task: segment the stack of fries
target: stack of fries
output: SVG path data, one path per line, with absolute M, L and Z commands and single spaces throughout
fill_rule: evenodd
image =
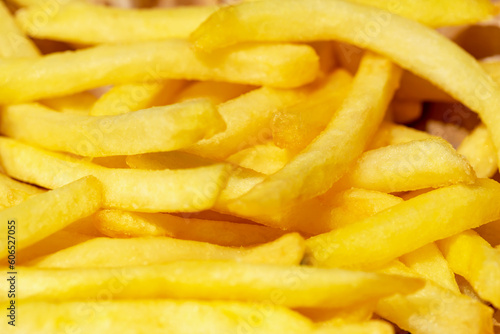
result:
M 498 167 L 500 148 L 500 58 L 500 49 L 499 6 L 487 0 L 255 0 L 228 4 L 122 9 L 82 0 L 10 0 L 0 3 L 0 239 L 3 278 L 0 287 L 2 310 L 1 333 L 300 333 L 384 334 L 402 330 L 414 334 L 475 334 L 500 332 L 500 189 Z M 157 6 L 158 1 L 125 2 L 121 7 Z

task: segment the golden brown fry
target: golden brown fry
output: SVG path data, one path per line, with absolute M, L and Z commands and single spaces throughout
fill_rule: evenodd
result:
M 262 44 L 243 45 L 227 49 L 216 54 L 204 57 L 197 56 L 187 41 L 181 40 L 166 40 L 157 42 L 149 42 L 121 45 L 103 45 L 81 50 L 47 55 L 37 59 L 9 59 L 0 61 L 0 104 L 17 103 L 70 94 L 106 85 L 153 81 L 168 79 L 190 79 L 222 81 L 258 85 L 265 85 L 283 88 L 291 88 L 300 86 L 314 80 L 318 72 L 318 58 L 313 49 L 305 45 L 277 44 L 270 45 Z M 185 65 L 178 66 L 179 62 Z

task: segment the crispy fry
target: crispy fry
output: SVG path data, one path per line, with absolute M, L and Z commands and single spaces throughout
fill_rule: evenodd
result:
M 430 81 L 479 114 L 491 133 L 498 154 L 500 154 L 500 113 L 495 111 L 500 103 L 500 88 L 472 56 L 437 32 L 410 20 L 369 7 L 337 0 L 318 0 L 310 3 L 298 0 L 287 0 L 285 7 L 282 1 L 261 1 L 223 7 L 210 16 L 190 37 L 198 49 L 209 51 L 241 41 L 304 41 L 333 39 L 354 44 L 386 56 L 402 67 Z M 375 21 L 378 29 L 374 32 L 370 27 Z M 223 29 L 226 25 L 231 25 L 231 29 Z M 314 21 L 308 18 L 315 16 Z
M 200 219 L 163 214 L 134 213 L 116 210 L 104 210 L 97 213 L 95 224 L 98 230 L 109 237 L 122 238 L 137 237 L 160 236 L 168 236 L 181 239 L 192 240 L 212 243 L 217 245 L 238 247 L 246 246 L 268 242 L 281 236 L 285 232 L 260 225 L 238 223 Z
M 380 300 L 376 308 L 376 313 L 388 320 L 396 324 L 401 328 L 415 334 L 455 333 L 470 334 L 492 333 L 492 309 L 481 303 L 463 295 L 457 294 L 430 281 L 426 281 L 425 286 L 416 292 L 405 296 L 397 295 Z M 395 262 L 380 271 L 384 273 L 414 277 L 418 277 L 416 273 L 399 262 Z
M 323 234 L 307 239 L 306 262 L 320 266 L 360 268 L 358 267 L 376 267 L 434 241 L 451 236 L 467 229 L 476 227 L 500 218 L 500 208 L 496 204 L 500 199 L 500 184 L 493 180 L 481 179 L 474 185 L 455 185 L 434 190 L 413 198 L 354 224 Z M 427 228 L 429 222 L 433 223 L 433 228 Z
M 113 208 L 131 211 L 156 212 L 188 212 L 204 210 L 212 207 L 225 183 L 229 174 L 227 165 L 219 164 L 194 169 L 154 171 L 118 169 L 109 169 L 62 154 L 47 151 L 26 145 L 11 139 L 0 137 L 0 166 L 3 172 L 15 178 L 47 188 L 56 188 L 88 175 L 92 175 L 99 179 L 103 186 L 103 207 L 108 208 Z
M 495 152 L 495 148 L 488 131 L 484 125 L 480 125 L 474 129 L 474 131 L 465 138 L 460 145 L 457 150 L 458 153 L 466 157 L 474 169 L 478 177 L 483 178 L 487 178 L 493 176 L 498 168 L 498 160 Z
M 304 250 L 304 239 L 295 233 L 285 235 L 278 239 L 269 243 L 249 248 L 237 248 L 225 247 L 203 242 L 176 239 L 165 237 L 152 237 L 123 239 L 95 238 L 75 246 L 32 261 L 28 265 L 44 268 L 67 268 L 139 266 L 158 264 L 182 260 L 230 260 L 238 262 L 280 264 L 286 265 L 299 264 L 303 256 Z
M 56 151 L 62 151 L 84 156 L 98 157 L 100 156 L 136 154 L 174 150 L 189 146 L 204 138 L 209 138 L 226 127 L 218 112 L 209 101 L 199 99 L 169 106 L 152 108 L 115 116 L 103 116 L 99 117 L 56 112 L 37 104 L 4 107 L 0 112 L 0 132 L 13 138 Z M 135 138 L 125 142 L 124 138 Z
M 401 262 L 416 272 L 420 276 L 442 287 L 459 294 L 460 292 L 459 288 L 455 280 L 455 276 L 436 244 L 430 243 L 414 251 L 404 255 L 399 259 Z
M 32 37 L 84 44 L 123 43 L 166 39 L 171 38 L 186 38 L 217 8 L 213 6 L 199 6 L 168 8 L 138 9 L 125 9 L 100 6 L 78 1 L 64 1 L 52 15 L 46 17 L 41 25 L 39 17 L 45 14 L 46 6 L 31 6 L 16 12 L 16 20 L 22 29 Z
M 273 117 L 271 126 L 273 133 L 273 139 L 277 146 L 290 149 L 295 152 L 299 152 L 309 145 L 326 127 L 348 93 L 352 83 L 352 77 L 346 70 L 340 69 L 334 72 L 330 75 L 321 83 L 319 88 L 315 90 L 305 99 L 296 104 L 278 111 Z
M 469 230 L 449 238 L 441 240 L 437 243 L 454 272 L 462 276 L 467 279 L 477 293 L 482 299 L 490 302 L 497 308 L 499 308 L 500 302 L 500 289 L 498 289 L 498 283 L 500 280 L 500 251 L 494 248 L 485 240 L 480 237 L 477 233 Z
M 273 174 L 285 166 L 291 158 L 290 152 L 286 149 L 278 147 L 271 142 L 268 143 L 254 146 L 240 151 L 227 158 L 226 161 L 240 166 L 246 168 L 251 169 L 257 172 L 267 175 Z
M 1 246 L 0 258 L 4 258 L 8 255 L 14 255 L 14 265 L 15 263 L 15 252 L 27 247 L 44 238 L 54 233 L 75 221 L 86 216 L 90 215 L 98 210 L 102 204 L 101 197 L 101 186 L 98 180 L 93 177 L 85 177 L 58 189 L 44 193 L 36 195 L 15 206 L 6 209 L 0 212 L 0 219 L 7 225 L 1 233 L 0 248 Z M 12 238 L 12 231 L 14 232 L 15 248 L 6 247 L 12 243 L 8 242 L 9 234 Z M 16 234 L 16 224 L 19 229 Z
M 165 80 L 160 82 L 130 84 L 116 85 L 98 99 L 90 111 L 90 114 L 94 116 L 117 115 L 158 106 L 166 105 L 180 89 L 184 86 L 184 82 L 179 80 Z
M 90 294 L 96 294 L 104 286 L 115 280 L 118 271 L 128 279 L 128 284 L 120 291 L 113 294 L 113 298 L 120 299 L 153 298 L 169 298 L 233 300 L 264 302 L 272 298 L 275 304 L 293 307 L 344 307 L 397 294 L 406 294 L 414 292 L 423 286 L 423 282 L 419 279 L 364 272 L 283 265 L 238 263 L 227 261 L 176 261 L 164 265 L 115 268 L 59 269 L 48 269 L 22 268 L 18 269 L 23 278 L 18 288 L 24 292 L 19 298 L 38 301 L 47 300 L 63 301 L 83 299 Z M 2 285 L 0 298 L 3 302 L 7 297 L 7 291 L 2 291 L 8 285 Z M 57 280 L 63 271 L 68 279 L 63 283 Z M 273 297 L 279 294 L 279 298 Z
M 452 148 L 451 144 L 439 138 L 414 141 L 402 144 L 386 146 L 372 151 L 365 152 L 347 174 L 338 182 L 345 187 L 349 186 L 385 192 L 397 192 L 414 190 L 426 188 L 436 188 L 459 183 L 472 184 L 477 179 L 474 171 L 468 162 Z
M 270 213 L 282 210 L 297 200 L 308 199 L 321 194 L 328 190 L 342 175 L 346 173 L 351 163 L 361 154 L 369 139 L 375 132 L 383 117 L 385 111 L 399 80 L 399 69 L 384 58 L 368 53 L 364 58 L 359 71 L 354 80 L 351 91 L 340 108 L 331 120 L 326 129 L 306 149 L 296 156 L 283 168 L 278 172 L 270 176 L 243 196 L 228 204 L 231 211 L 240 212 L 245 215 Z
M 103 45 L 77 51 L 51 54 L 38 59 L 12 59 L 0 61 L 0 103 L 17 103 L 70 94 L 106 85 L 166 79 L 196 79 L 222 81 L 289 88 L 297 87 L 314 80 L 318 71 L 318 57 L 310 46 L 285 44 L 273 45 L 244 45 L 228 49 L 216 55 L 204 57 L 197 56 L 187 41 L 179 40 L 158 41 L 121 45 Z M 181 61 L 184 65 L 178 66 Z

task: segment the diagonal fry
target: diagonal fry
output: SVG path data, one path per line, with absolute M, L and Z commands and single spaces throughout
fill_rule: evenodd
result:
M 361 221 L 330 232 L 313 237 L 307 240 L 306 261 L 314 265 L 335 267 L 358 268 L 372 267 L 381 265 L 436 240 L 442 239 L 500 218 L 500 208 L 497 204 L 500 199 L 500 184 L 495 181 L 487 179 L 479 179 L 475 185 L 455 185 L 434 190 L 413 198 Z M 432 228 L 427 227 L 430 222 Z
M 363 151 L 367 143 L 382 120 L 384 113 L 397 85 L 399 78 L 400 70 L 387 59 L 368 53 L 364 58 L 359 71 L 355 78 L 350 92 L 326 128 L 306 149 L 296 156 L 284 167 L 276 173 L 270 176 L 241 197 L 228 204 L 230 210 L 244 215 L 272 213 L 290 206 L 294 200 L 305 200 L 321 194 L 328 190 L 341 176 L 347 172 L 351 164 Z
M 57 189 L 36 195 L 15 206 L 6 209 L 0 212 L 0 219 L 6 227 L 0 232 L 0 258 L 4 258 L 9 254 L 13 254 L 17 251 L 21 250 L 50 235 L 79 219 L 90 215 L 97 211 L 101 206 L 101 187 L 100 183 L 96 178 L 89 176 L 76 181 Z M 12 248 L 7 248 L 7 244 L 15 246 L 12 253 Z M 15 232 L 13 237 L 11 230 Z
M 57 112 L 36 104 L 8 106 L 0 109 L 0 133 L 25 142 L 52 150 L 67 152 L 82 156 L 100 157 L 104 156 L 137 154 L 166 151 L 170 151 L 189 146 L 204 138 L 209 138 L 226 127 L 215 107 L 207 100 L 200 99 L 172 105 L 147 109 L 114 116 L 91 116 Z
M 266 85 L 281 88 L 292 88 L 311 82 L 317 76 L 319 64 L 317 55 L 311 47 L 304 45 L 278 44 L 269 45 L 261 44 L 244 45 L 229 49 L 212 56 L 201 57 L 195 54 L 188 42 L 183 40 L 167 40 L 163 41 L 118 45 L 103 45 L 81 50 L 50 54 L 37 59 L 16 59 L 0 60 L 0 104 L 17 103 L 70 94 L 106 85 L 153 81 L 168 79 L 191 79 L 222 81 L 259 85 Z
M 182 260 L 231 260 L 235 262 L 260 263 L 291 265 L 299 264 L 304 254 L 304 239 L 296 233 L 285 235 L 269 243 L 247 248 L 237 247 L 225 247 L 203 242 L 176 239 L 165 237 L 154 237 L 122 239 L 102 238 L 95 238 L 88 241 L 52 254 L 31 261 L 28 265 L 44 268 L 67 268 L 141 266 L 165 263 Z
M 2 32 L 0 35 L 0 58 L 13 58 L 20 55 L 27 57 L 36 57 L 40 56 L 40 52 L 31 40 L 26 37 L 16 24 L 3 0 L 0 4 L 0 31 Z
M 186 38 L 217 8 L 213 6 L 195 6 L 187 7 L 142 9 L 116 8 L 76 1 L 62 3 L 56 12 L 41 23 L 40 18 L 45 12 L 47 6 L 31 6 L 16 12 L 16 20 L 20 27 L 32 37 L 84 44 L 98 44 L 134 42 L 175 38 Z
M 276 1 L 268 0 L 223 7 L 210 16 L 192 35 L 191 39 L 199 50 L 209 51 L 243 41 L 294 41 L 337 40 L 365 48 L 385 56 L 404 68 L 431 82 L 479 114 L 489 131 L 495 144 L 497 155 L 500 154 L 500 115 L 497 111 L 500 100 L 500 88 L 474 58 L 454 43 L 436 31 L 420 24 L 382 10 L 339 0 L 322 0 L 306 1 L 296 0 Z M 223 28 L 231 25 L 231 29 Z
M 155 298 L 235 300 L 251 302 L 263 302 L 273 299 L 274 304 L 292 307 L 344 307 L 375 300 L 395 294 L 406 294 L 414 292 L 423 286 L 423 282 L 419 279 L 365 272 L 284 265 L 237 263 L 226 261 L 177 261 L 162 265 L 114 268 L 54 269 L 18 268 L 19 274 L 24 279 L 19 282 L 20 299 L 36 301 L 52 300 L 57 301 L 82 300 L 91 295 L 97 294 L 101 288 L 116 280 L 117 273 L 124 276 L 127 282 L 122 290 L 112 294 L 112 298 L 119 299 Z M 0 297 L 0 302 L 7 299 L 6 285 L 2 285 Z M 59 280 L 63 272 L 65 277 L 64 281 Z
M 88 175 L 92 175 L 99 179 L 103 186 L 103 207 L 132 211 L 155 212 L 190 212 L 203 210 L 211 208 L 225 184 L 229 175 L 229 167 L 224 164 L 215 164 L 210 166 L 191 169 L 153 171 L 105 168 L 79 159 L 62 154 L 39 149 L 5 137 L 0 137 L 0 169 L 7 174 L 20 180 L 47 188 L 57 188 Z
M 25 183 L 19 182 L 9 177 L 2 173 L 0 173 L 0 211 L 7 208 L 18 204 L 30 197 L 45 192 L 41 189 Z

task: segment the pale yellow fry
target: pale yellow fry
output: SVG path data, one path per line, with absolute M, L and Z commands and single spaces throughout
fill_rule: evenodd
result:
M 380 265 L 432 242 L 481 225 L 500 218 L 500 207 L 496 204 L 500 199 L 500 184 L 495 181 L 487 179 L 479 179 L 475 185 L 455 185 L 434 190 L 413 198 L 361 221 L 318 236 L 313 237 L 307 240 L 307 249 L 306 258 L 307 262 L 320 266 L 366 268 Z M 432 224 L 432 228 L 427 227 Z
M 311 88 L 302 88 L 291 90 L 282 90 L 263 87 L 226 102 L 218 106 L 218 110 L 225 122 L 227 126 L 226 130 L 209 139 L 201 141 L 186 150 L 191 153 L 218 160 L 225 159 L 230 155 L 248 147 L 266 142 L 272 137 L 271 122 L 274 112 L 281 109 L 294 104 L 306 97 Z
M 396 324 L 401 328 L 415 334 L 455 333 L 460 334 L 475 334 L 492 333 L 492 309 L 481 303 L 466 296 L 457 294 L 430 281 L 426 281 L 425 286 L 416 292 L 405 296 L 397 295 L 379 300 L 375 312 L 382 317 Z M 380 272 L 388 274 L 401 275 L 411 277 L 418 277 L 419 275 L 399 262 L 395 262 Z
M 423 286 L 423 280 L 365 272 L 286 265 L 238 263 L 227 261 L 178 261 L 160 265 L 113 268 L 54 269 L 18 268 L 19 274 L 23 279 L 19 281 L 20 299 L 43 301 L 44 300 L 57 300 L 62 301 L 83 299 L 87 296 L 96 294 L 105 286 L 116 280 L 117 271 L 128 280 L 123 290 L 112 294 L 113 298 L 119 299 L 142 298 L 176 298 L 210 300 L 225 300 L 265 302 L 272 298 L 274 303 L 290 307 L 343 307 L 377 299 L 395 294 L 406 294 L 414 292 Z M 7 301 L 7 285 L 3 284 L 1 289 L 0 301 Z M 64 281 L 59 280 L 64 275 Z
M 95 177 L 86 177 L 57 189 L 34 196 L 13 207 L 0 211 L 0 219 L 6 226 L 0 233 L 0 258 L 4 258 L 9 254 L 14 256 L 14 263 L 9 264 L 15 264 L 15 253 L 52 234 L 79 219 L 90 215 L 98 210 L 102 204 L 101 195 L 101 185 Z
M 500 88 L 472 56 L 438 32 L 415 22 L 379 9 L 337 0 L 323 0 L 307 1 L 295 0 L 275 1 L 270 0 L 247 3 L 221 8 L 212 15 L 192 34 L 191 38 L 197 48 L 208 51 L 242 41 L 297 41 L 328 40 L 332 39 L 354 44 L 386 56 L 402 67 L 428 80 L 479 114 L 489 130 L 496 148 L 497 155 L 500 154 L 500 115 L 497 111 L 500 104 Z M 231 25 L 231 29 L 224 28 Z M 372 29 L 375 24 L 377 29 Z
M 106 168 L 62 154 L 43 150 L 0 136 L 0 169 L 7 174 L 20 180 L 47 188 L 56 188 L 88 175 L 92 175 L 99 179 L 103 186 L 103 207 L 132 211 L 155 212 L 195 212 L 211 208 L 225 184 L 229 175 L 228 165 L 220 164 L 192 169 L 154 171 Z
M 247 248 L 235 247 L 225 247 L 203 242 L 162 237 L 153 237 L 122 239 L 102 238 L 96 238 L 47 256 L 31 261 L 28 265 L 44 268 L 78 268 L 93 267 L 97 268 L 146 265 L 159 264 L 182 260 L 231 260 L 235 262 L 261 263 L 291 265 L 299 264 L 304 254 L 304 239 L 299 235 L 295 233 L 285 235 L 274 241 L 261 245 Z
M 235 98 L 250 91 L 253 87 L 246 85 L 240 85 L 231 83 L 207 81 L 199 81 L 201 82 L 196 82 L 190 85 L 177 95 L 174 101 L 179 102 L 197 98 L 207 98 L 215 104 L 219 104 Z
M 143 237 L 154 236 L 168 236 L 181 239 L 192 240 L 212 243 L 223 246 L 235 246 L 237 247 L 246 246 L 268 242 L 279 237 L 285 233 L 283 231 L 264 226 L 253 224 L 235 223 L 231 222 L 191 218 L 186 214 L 181 217 L 167 214 L 153 213 L 135 213 L 117 210 L 104 210 L 97 213 L 95 223 L 97 229 L 106 236 L 118 238 Z
M 460 292 L 459 288 L 455 279 L 455 275 L 444 258 L 443 255 L 435 243 L 430 243 L 422 247 L 399 258 L 400 261 L 414 271 L 420 276 L 435 283 L 440 286 L 456 293 L 459 294 Z
M 289 150 L 278 147 L 271 142 L 268 143 L 254 146 L 240 151 L 228 157 L 226 161 L 240 166 L 246 168 L 251 169 L 257 172 L 267 175 L 273 174 L 285 166 L 291 158 L 291 154 Z
M 97 100 L 90 110 L 90 114 L 94 116 L 117 115 L 158 106 L 166 105 L 172 98 L 176 94 L 181 90 L 184 85 L 184 81 L 174 80 L 164 80 L 159 82 L 129 84 L 117 85 L 112 88 Z
M 92 301 L 86 301 L 59 303 L 39 302 L 24 302 L 16 305 L 18 314 L 24 314 L 23 321 L 16 322 L 16 333 L 23 334 L 53 334 L 63 330 L 77 330 L 84 333 L 133 334 L 143 333 L 156 334 L 166 333 L 187 334 L 227 334 L 238 333 L 267 334 L 278 333 L 301 334 L 312 334 L 316 333 L 314 325 L 310 320 L 287 308 L 267 303 L 252 303 L 221 301 L 163 300 L 111 301 L 104 300 L 113 290 L 126 288 L 127 281 L 119 276 L 112 284 L 103 288 L 102 292 L 93 296 Z M 8 318 L 0 323 L 0 330 L 7 333 L 13 328 L 7 323 Z M 1 309 L 5 309 L 9 306 L 2 302 Z
M 389 122 L 383 122 L 372 139 L 368 145 L 366 149 L 367 151 L 383 147 L 390 145 L 396 145 L 410 142 L 416 140 L 423 140 L 432 138 L 437 139 L 438 137 L 430 134 L 426 132 L 414 129 L 403 125 L 399 125 Z
M 395 192 L 408 191 L 426 188 L 437 188 L 459 183 L 472 184 L 476 179 L 475 172 L 465 158 L 458 154 L 449 143 L 441 138 L 420 140 L 396 145 L 391 145 L 363 153 L 356 163 L 339 183 L 344 185 L 385 192 Z
M 500 277 L 500 251 L 494 248 L 485 240 L 479 236 L 476 232 L 469 230 L 449 238 L 438 241 L 438 245 L 442 251 L 446 259 L 455 273 L 464 277 L 472 286 L 477 293 L 482 299 L 492 303 L 498 309 L 500 305 L 500 291 L 499 287 Z
M 167 40 L 156 42 L 149 42 L 120 45 L 103 45 L 76 51 L 50 54 L 40 58 L 26 59 L 9 59 L 0 61 L 0 104 L 17 103 L 70 94 L 105 85 L 152 81 L 167 79 L 189 79 L 223 81 L 248 84 L 273 86 L 283 88 L 291 88 L 303 85 L 314 80 L 318 72 L 318 58 L 313 49 L 305 45 L 279 44 L 261 44 L 241 45 L 210 56 L 203 57 L 197 56 L 189 43 L 183 40 Z
M 3 1 L 0 4 L 0 58 L 32 57 L 37 57 L 41 54 L 32 41 L 24 35 L 24 34 L 19 28 L 13 18 Z
M 267 214 L 282 210 L 291 205 L 294 200 L 305 200 L 321 194 L 328 190 L 341 176 L 347 172 L 351 164 L 363 151 L 367 143 L 382 120 L 385 111 L 399 80 L 400 70 L 389 61 L 373 54 L 366 54 L 364 58 L 359 71 L 354 80 L 351 90 L 339 110 L 335 114 L 325 130 L 304 150 L 293 158 L 287 165 L 245 194 L 228 205 L 231 211 L 246 215 L 255 214 Z
M 430 0 L 421 0 L 417 2 L 410 0 L 401 0 L 396 2 L 389 0 L 349 0 L 347 1 L 371 6 L 386 10 L 393 13 L 432 27 L 449 26 L 454 26 L 477 23 L 486 19 L 494 14 L 494 8 L 491 2 L 487 0 L 442 0 L 438 1 Z
M 217 8 L 213 6 L 199 6 L 168 8 L 136 9 L 115 8 L 76 1 L 65 1 L 47 16 L 46 6 L 31 6 L 16 12 L 16 19 L 21 28 L 32 37 L 84 44 L 97 44 L 135 42 L 173 38 L 186 38 Z M 45 20 L 41 21 L 42 16 Z
M 458 153 L 466 157 L 474 169 L 478 177 L 483 178 L 492 177 L 498 168 L 498 161 L 494 145 L 492 141 L 489 133 L 485 126 L 481 124 L 477 127 L 465 138 L 457 149 Z
M 153 152 L 170 151 L 186 147 L 202 139 L 211 137 L 225 128 L 225 124 L 215 108 L 209 101 L 200 99 L 163 107 L 156 107 L 114 116 L 99 116 L 81 115 L 57 112 L 36 104 L 6 106 L 0 112 L 0 133 L 22 141 L 43 147 L 50 150 L 67 152 L 82 156 L 98 157 L 103 156 L 139 154 Z
M 20 203 L 30 197 L 44 192 L 42 189 L 17 181 L 9 177 L 2 173 L 0 173 L 0 210 L 2 210 L 16 205 Z

